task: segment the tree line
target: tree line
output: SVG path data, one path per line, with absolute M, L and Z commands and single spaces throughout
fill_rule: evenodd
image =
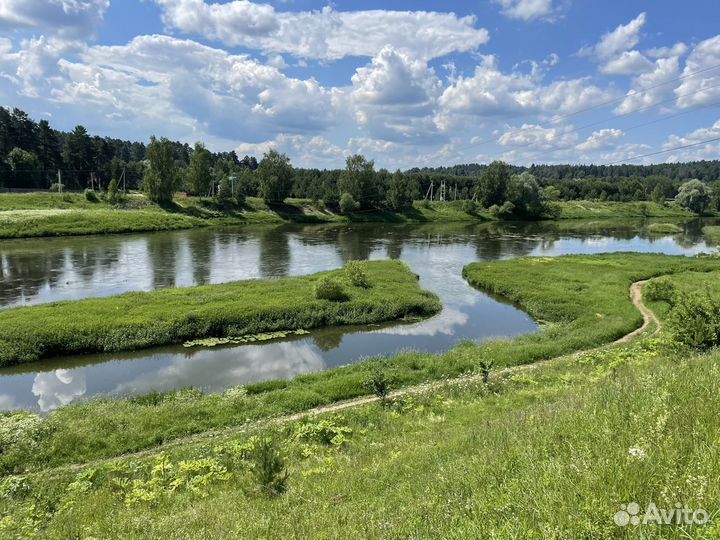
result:
M 671 198 L 685 199 L 682 188 L 690 180 L 694 180 L 690 205 L 704 209 L 720 206 L 720 160 L 642 166 L 638 165 L 535 165 L 524 167 L 495 162 L 486 165 L 472 164 L 391 172 L 382 168 L 376 170 L 374 162 L 361 155 L 348 156 L 344 169 L 324 170 L 293 167 L 288 157 L 274 150 L 267 152 L 260 161 L 250 155 L 239 159 L 235 152 L 211 152 L 199 141 L 194 146 L 153 136 L 148 144 L 91 136 L 82 125 L 67 133 L 52 129 L 46 120 L 35 122 L 19 109 L 8 110 L 0 107 L 0 187 L 35 189 L 47 189 L 62 179 L 63 186 L 70 189 L 91 188 L 116 192 L 122 177 L 128 189 L 142 189 L 157 203 L 170 203 L 178 190 L 192 195 L 213 197 L 224 204 L 243 205 L 247 196 L 260 197 L 273 205 L 289 197 L 309 199 L 317 204 L 348 212 L 385 208 L 397 211 L 409 207 L 418 199 L 462 200 L 464 208 L 471 213 L 483 208 L 499 215 L 526 218 L 552 214 L 554 200 L 653 201 L 662 203 Z
M 25 112 L 17 108 L 10 110 L 0 106 L 0 188 L 29 189 L 47 189 L 60 180 L 66 189 L 79 190 L 91 187 L 106 189 L 113 178 L 118 180 L 123 179 L 128 189 L 140 189 L 147 166 L 147 148 L 144 143 L 90 135 L 85 127 L 78 125 L 70 132 L 63 132 L 52 128 L 47 120 L 36 122 Z M 246 156 L 240 160 L 234 152 L 208 153 L 211 166 L 229 167 L 222 162 L 228 162 L 237 167 L 257 168 L 256 158 Z M 173 159 L 177 162 L 181 170 L 187 169 L 196 149 L 185 143 L 171 141 Z

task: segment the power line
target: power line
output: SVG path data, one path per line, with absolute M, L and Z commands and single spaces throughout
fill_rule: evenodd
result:
M 670 83 L 690 78 L 705 72 L 720 68 L 720 64 L 702 69 L 685 75 L 664 81 L 640 90 L 631 91 L 620 97 L 610 100 L 566 114 L 554 117 L 555 121 L 572 117 L 582 113 L 609 105 L 616 102 L 622 101 L 629 97 L 644 93 Z M 681 95 L 677 95 L 672 98 L 642 108 L 628 113 L 624 113 L 577 128 L 577 130 L 592 126 L 621 117 L 633 114 L 647 110 L 656 106 L 711 89 L 718 87 L 718 85 L 702 88 L 696 91 Z M 457 149 L 459 151 L 497 141 L 495 138 L 488 138 Z M 545 127 L 552 125 L 553 122 L 544 122 Z M 520 118 L 531 118 L 529 115 Z
M 564 115 L 555 118 L 560 119 L 572 116 L 611 104 L 617 102 L 622 101 L 627 98 L 639 94 L 655 89 L 670 83 L 690 78 L 702 73 L 715 69 L 720 68 L 720 64 L 689 73 L 685 75 L 670 79 L 642 89 L 636 90 L 632 90 L 623 96 L 604 102 Z
M 690 144 L 683 145 L 663 150 L 645 154 L 626 158 L 619 160 L 611 162 L 603 163 L 603 165 L 612 165 L 651 156 L 657 155 L 691 147 L 699 146 L 705 144 L 712 143 L 710 142 L 720 141 L 720 137 L 710 139 Z

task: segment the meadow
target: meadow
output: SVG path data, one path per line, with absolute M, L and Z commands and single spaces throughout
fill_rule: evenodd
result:
M 356 264 L 344 269 L 305 276 L 280 279 L 252 280 L 192 287 L 128 293 L 112 297 L 52 303 L 0 311 L 0 365 L 18 364 L 63 355 L 131 350 L 208 338 L 240 338 L 249 334 L 294 330 L 346 324 L 366 324 L 417 316 L 428 316 L 440 310 L 440 303 L 435 295 L 420 289 L 417 278 L 404 263 L 396 261 L 377 261 Z M 315 289 L 323 283 L 336 284 L 340 291 L 339 297 L 323 298 Z M 366 277 L 367 283 L 357 286 L 349 269 L 354 268 Z
M 503 218 L 466 201 L 415 201 L 411 207 L 401 210 L 360 210 L 343 214 L 308 199 L 287 198 L 283 204 L 269 204 L 257 197 L 247 197 L 243 206 L 224 205 L 211 198 L 193 197 L 176 197 L 171 206 L 161 207 L 151 202 L 142 193 L 132 192 L 115 205 L 108 205 L 106 201 L 91 202 L 79 193 L 48 193 L 0 194 L 0 238 L 19 238 L 121 233 L 183 229 L 196 227 L 295 222 L 300 223 L 396 223 L 472 222 L 495 221 Z M 560 201 L 553 204 L 555 210 L 553 220 L 595 220 L 631 218 L 691 218 L 695 215 L 672 204 L 661 205 L 651 202 Z
M 237 393 L 208 394 L 192 389 L 133 398 L 110 397 L 83 401 L 55 410 L 38 424 L 44 426 L 32 440 L 32 452 L 21 446 L 0 453 L 0 467 L 7 472 L 38 469 L 117 456 L 130 452 L 153 448 L 180 438 L 218 428 L 243 425 L 367 395 L 366 380 L 379 367 L 395 389 L 496 369 L 528 364 L 607 344 L 639 327 L 643 319 L 628 297 L 631 283 L 656 276 L 688 271 L 713 272 L 720 268 L 717 258 L 620 253 L 589 256 L 565 256 L 551 259 L 530 257 L 470 265 L 464 270 L 469 283 L 513 301 L 543 324 L 540 332 L 513 339 L 501 339 L 479 344 L 466 342 L 440 355 L 407 351 L 390 358 L 374 359 L 326 371 L 303 375 L 291 380 L 270 381 L 246 385 Z
M 209 432 L 148 452 L 6 476 L 0 484 L 0 535 L 9 538 L 129 537 L 137 538 L 239 537 L 456 538 L 717 538 L 720 529 L 715 520 L 720 492 L 715 479 L 720 463 L 718 415 L 720 411 L 720 353 L 676 351 L 661 334 L 618 347 L 605 347 L 523 367 L 490 370 L 486 377 L 473 374 L 339 412 L 252 423 L 238 429 Z M 613 515 L 630 502 L 672 510 L 678 502 L 690 509 L 706 509 L 714 517 L 705 525 L 616 526 Z M 271 440 L 280 464 L 281 492 L 268 492 L 259 479 L 258 449 Z M 25 437 L 54 429 L 25 417 L 14 424 Z M 253 396 L 239 388 L 225 397 L 238 408 Z M 678 274 L 687 289 L 701 273 Z

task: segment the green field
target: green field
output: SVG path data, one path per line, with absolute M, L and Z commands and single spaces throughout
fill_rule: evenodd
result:
M 679 350 L 668 341 L 666 330 L 621 346 L 603 347 L 578 354 L 561 355 L 609 341 L 640 324 L 627 296 L 630 282 L 667 273 L 681 292 L 704 288 L 713 294 L 720 292 L 720 262 L 716 259 L 623 254 L 522 259 L 470 265 L 465 271 L 470 281 L 504 294 L 547 323 L 541 334 L 485 345 L 465 344 L 444 355 L 407 354 L 298 378 L 291 382 L 251 385 L 211 396 L 188 390 L 142 398 L 94 400 L 64 407 L 42 419 L 27 413 L 5 416 L 0 431 L 4 448 L 0 459 L 7 475 L 0 485 L 0 533 L 3 537 L 46 538 L 91 537 L 176 538 L 199 537 L 500 538 L 559 537 L 608 538 L 718 538 L 720 525 L 616 527 L 612 516 L 629 501 L 673 510 L 675 502 L 716 513 L 720 492 L 715 479 L 720 469 L 720 425 L 715 421 L 720 411 L 719 354 Z M 377 402 L 337 412 L 277 422 L 272 417 L 364 393 L 353 386 L 379 365 L 397 388 L 435 378 L 439 382 L 390 399 L 384 407 Z M 288 471 L 287 492 L 273 497 L 261 491 L 256 479 L 258 442 L 272 436 Z M 538 347 L 557 359 L 522 368 Z M 485 381 L 479 368 L 483 360 L 496 360 Z M 669 312 L 667 303 L 648 304 L 663 317 Z M 145 447 L 148 452 L 122 455 Z
M 219 338 L 347 324 L 367 324 L 413 316 L 427 316 L 440 310 L 440 303 L 435 295 L 420 289 L 417 278 L 404 263 L 396 261 L 377 261 L 361 263 L 371 284 L 369 288 L 355 286 L 347 279 L 345 269 L 305 276 L 280 279 L 240 281 L 222 284 L 121 294 L 113 297 L 54 303 L 0 311 L 0 365 L 10 365 L 63 355 L 130 350 L 214 337 Z M 342 302 L 315 298 L 314 286 L 325 277 L 335 278 L 342 283 L 346 297 Z
M 401 212 L 379 211 L 359 211 L 344 215 L 314 206 L 310 200 L 287 199 L 284 204 L 268 206 L 262 199 L 248 198 L 244 208 L 218 206 L 213 200 L 193 197 L 176 200 L 173 207 L 164 209 L 152 204 L 142 194 L 132 194 L 124 204 L 112 208 L 103 202 L 91 203 L 78 194 L 63 194 L 39 193 L 35 194 L 0 194 L 0 238 L 23 238 L 49 236 L 66 236 L 183 229 L 212 225 L 224 226 L 291 222 L 304 223 L 338 223 L 361 222 L 390 223 L 453 222 L 471 222 L 492 219 L 487 213 L 469 214 L 462 210 L 462 202 L 432 203 L 416 203 L 414 207 Z
M 0 194 L 0 238 L 20 238 L 50 236 L 62 236 L 168 230 L 214 225 L 227 226 L 235 225 L 291 222 L 304 223 L 390 223 L 471 222 L 498 220 L 484 209 L 469 213 L 463 207 L 465 201 L 430 202 L 417 200 L 411 208 L 396 212 L 385 210 L 360 211 L 340 214 L 305 199 L 287 199 L 284 204 L 269 205 L 259 198 L 248 197 L 243 208 L 219 205 L 213 199 L 193 197 L 177 198 L 170 208 L 161 208 L 150 202 L 141 193 L 131 193 L 121 204 L 111 207 L 105 202 L 88 202 L 82 194 L 32 193 L 28 194 Z M 648 202 L 564 201 L 557 203 L 559 220 L 595 220 L 637 218 L 691 218 L 693 214 L 672 204 L 664 205 Z M 656 229 L 655 233 L 673 232 Z
M 644 202 L 580 201 L 565 201 L 558 203 L 560 210 L 559 218 L 561 219 L 632 218 L 667 217 L 687 218 L 696 216 L 691 212 L 679 207 L 673 203 L 662 205 L 652 202 Z

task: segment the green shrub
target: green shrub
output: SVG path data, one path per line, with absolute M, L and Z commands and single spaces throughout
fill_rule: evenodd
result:
M 676 297 L 678 293 L 677 288 L 670 278 L 665 276 L 651 280 L 644 286 L 644 295 L 647 300 L 652 301 L 664 301 L 672 305 L 675 301 Z
M 390 381 L 385 372 L 379 365 L 373 365 L 368 375 L 363 383 L 364 388 L 373 393 L 384 403 L 387 399 L 390 392 Z
M 477 204 L 474 200 L 467 199 L 462 202 L 462 211 L 470 215 L 476 215 L 477 211 Z
M 120 192 L 119 187 L 117 180 L 114 177 L 108 185 L 107 196 L 107 200 L 109 204 L 113 205 L 117 204 L 121 201 L 122 197 L 122 193 Z
M 274 439 L 265 437 L 259 440 L 252 450 L 250 456 L 254 466 L 252 470 L 254 476 L 260 488 L 266 493 L 270 495 L 278 495 L 284 493 L 287 489 L 287 482 L 289 474 L 286 468 L 280 447 Z
M 678 344 L 695 349 L 703 349 L 720 345 L 720 303 L 717 299 L 698 294 L 689 294 L 687 295 L 677 295 L 675 304 L 670 314 L 669 325 L 673 341 Z
M 351 194 L 344 192 L 340 198 L 339 205 L 341 213 L 346 213 L 351 212 L 359 207 L 359 203 L 355 201 Z
M 99 202 L 99 199 L 95 191 L 91 189 L 85 189 L 84 192 L 84 196 L 86 200 L 90 202 L 95 203 Z
M 58 183 L 52 183 L 50 186 L 49 190 L 52 192 L 58 192 L 63 191 L 61 190 L 65 188 L 64 184 Z
M 364 268 L 364 264 L 360 261 L 349 261 L 345 267 L 345 273 L 353 286 L 364 288 L 368 288 L 371 287 L 368 276 Z
M 498 218 L 506 219 L 512 217 L 514 213 L 515 207 L 513 203 L 509 201 L 505 201 L 502 206 L 492 205 L 489 210 L 492 215 Z
M 310 418 L 297 425 L 294 431 L 294 438 L 301 441 L 326 445 L 332 445 L 339 448 L 348 442 L 348 438 L 353 432 L 352 428 L 342 425 L 338 425 L 334 419 L 324 419 Z
M 315 285 L 315 297 L 318 299 L 322 299 L 332 301 L 343 301 L 347 299 L 347 295 L 344 290 L 340 282 L 331 277 L 326 276 L 319 279 Z

